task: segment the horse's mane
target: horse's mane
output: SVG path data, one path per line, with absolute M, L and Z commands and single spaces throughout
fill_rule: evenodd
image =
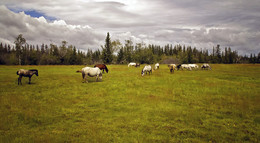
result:
M 104 64 L 106 72 L 108 72 L 108 69 L 106 65 Z

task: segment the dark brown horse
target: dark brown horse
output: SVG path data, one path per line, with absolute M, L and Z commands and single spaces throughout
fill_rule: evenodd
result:
M 108 69 L 106 65 L 104 64 L 97 64 L 93 67 L 98 67 L 99 69 L 103 71 L 103 74 L 105 69 L 108 74 Z
M 31 78 L 35 73 L 38 77 L 38 70 L 34 69 L 29 70 L 19 69 L 21 70 L 17 71 L 17 75 L 19 75 L 18 82 L 18 86 L 20 82 L 21 84 L 22 86 L 22 84 L 21 80 L 23 76 L 25 77 L 29 77 L 29 85 L 31 82 Z

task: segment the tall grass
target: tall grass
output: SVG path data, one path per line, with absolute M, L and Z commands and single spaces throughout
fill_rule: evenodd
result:
M 89 83 L 82 83 L 82 76 L 75 71 L 85 66 L 0 66 L 0 141 L 3 142 L 259 142 L 260 104 L 260 65 L 219 65 L 212 65 L 212 70 L 180 71 L 171 74 L 166 65 L 161 65 L 159 70 L 154 71 L 151 75 L 146 75 L 141 78 L 141 68 L 127 67 L 127 65 L 108 65 L 109 73 L 104 73 L 102 82 L 95 82 L 95 78 L 88 78 Z M 17 78 L 16 71 L 21 68 L 28 69 L 34 68 L 39 70 L 39 76 L 32 76 L 32 84 L 28 84 L 28 78 L 22 78 L 23 85 L 17 85 Z

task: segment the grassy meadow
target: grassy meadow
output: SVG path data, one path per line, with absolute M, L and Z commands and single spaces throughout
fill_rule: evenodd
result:
M 169 71 L 167 65 L 160 65 L 160 69 L 155 71 L 150 75 L 141 76 L 141 70 L 144 65 L 138 68 L 132 67 L 128 68 L 127 65 L 108 65 L 109 73 L 104 73 L 102 82 L 95 82 L 95 78 L 88 78 L 89 83 L 82 83 L 82 79 L 81 74 L 75 72 L 85 66 L 0 66 L 0 142 L 260 142 L 260 136 L 260 65 L 252 65 L 248 64 L 242 65 L 231 65 L 218 64 L 212 65 L 212 70 L 180 71 L 175 71 L 173 75 Z M 38 78 L 35 74 L 32 78 L 32 84 L 28 84 L 28 78 L 22 78 L 23 85 L 17 85 L 17 78 L 16 71 L 21 68 L 26 69 L 39 69 L 39 74 Z

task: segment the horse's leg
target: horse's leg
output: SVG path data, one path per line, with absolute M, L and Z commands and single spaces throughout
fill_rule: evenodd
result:
M 88 83 L 87 78 L 87 76 L 85 76 L 85 82 Z
M 84 79 L 82 80 L 86 83 L 88 83 L 87 79 L 87 75 L 84 74 Z
M 18 83 L 19 81 L 22 86 L 22 84 L 21 79 L 22 81 L 22 76 L 19 76 L 18 81 Z
M 83 77 L 82 83 L 84 83 L 85 75 L 82 71 L 82 79 Z
M 19 84 L 20 76 L 19 78 L 18 76 L 18 86 Z

